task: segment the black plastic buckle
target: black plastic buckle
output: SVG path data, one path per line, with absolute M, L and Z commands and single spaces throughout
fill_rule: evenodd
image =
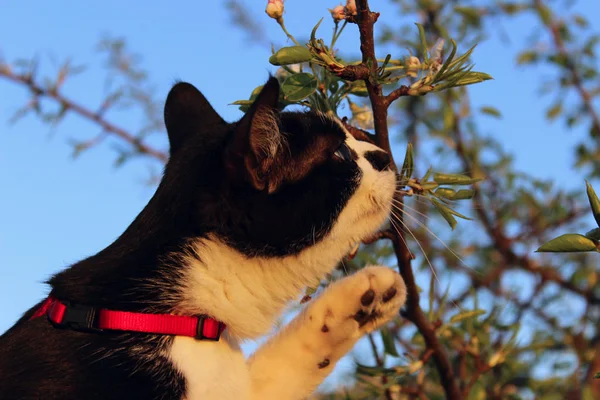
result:
M 219 329 L 217 334 L 215 338 L 204 336 L 203 331 L 205 320 L 207 317 L 206 315 L 202 315 L 198 317 L 197 316 L 198 322 L 196 332 L 195 339 L 199 340 L 218 341 L 220 340 L 221 331 L 220 326 L 220 322 L 219 325 Z
M 69 328 L 76 331 L 87 332 L 102 332 L 102 329 L 97 328 L 98 318 L 98 310 L 93 307 L 71 303 L 67 301 L 61 301 L 66 307 L 62 320 L 63 321 L 57 322 L 51 321 L 56 326 L 62 328 Z

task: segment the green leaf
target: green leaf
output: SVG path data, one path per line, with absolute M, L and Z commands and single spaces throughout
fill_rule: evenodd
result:
M 433 180 L 439 184 L 462 185 L 469 185 L 478 182 L 482 180 L 482 178 L 472 178 L 466 175 L 458 174 L 452 174 L 434 173 Z
M 405 176 L 406 178 L 410 179 L 413 173 L 414 167 L 414 162 L 412 150 L 412 144 L 408 142 L 407 146 L 404 160 L 403 165 L 401 171 L 401 176 Z
M 539 57 L 538 53 L 535 51 L 527 51 L 520 53 L 517 59 L 517 64 L 521 65 L 533 63 L 537 61 Z
M 284 81 L 281 88 L 284 95 L 284 99 L 290 102 L 294 102 L 302 100 L 314 93 L 317 89 L 318 83 L 317 79 L 312 74 L 306 73 L 298 73 L 290 76 Z
M 600 372 L 597 372 L 594 376 L 595 379 L 600 379 Z
M 582 391 L 582 394 L 581 399 L 584 400 L 598 400 L 598 397 L 595 395 L 593 390 L 592 389 L 591 385 L 587 384 L 589 385 L 585 385 Z
M 449 65 L 449 68 L 455 70 L 455 71 L 460 70 L 461 67 L 466 63 L 473 52 L 476 46 L 477 45 L 474 45 L 462 55 L 460 56 Z
M 484 106 L 479 110 L 484 114 L 486 114 L 495 117 L 500 118 L 501 116 L 501 114 L 499 110 L 493 107 L 488 106 Z
M 394 338 L 389 328 L 388 327 L 383 327 L 380 331 L 381 333 L 381 337 L 383 342 L 384 348 L 385 353 L 386 353 L 395 357 L 399 357 L 399 354 L 396 348 Z
M 303 46 L 291 46 L 289 47 L 284 47 L 279 50 L 269 58 L 269 62 L 273 65 L 277 66 L 294 64 L 311 61 L 312 55 L 307 47 Z
M 578 234 L 564 234 L 546 243 L 536 250 L 536 252 L 576 252 L 595 251 L 597 250 L 596 243 L 588 237 Z
M 471 389 L 466 400 L 485 400 L 487 396 L 486 392 L 486 388 L 482 382 L 476 382 Z
M 476 194 L 475 190 L 467 189 L 462 189 L 456 192 L 456 194 L 449 200 L 464 200 L 474 198 L 472 197 Z
M 584 28 L 588 26 L 589 25 L 588 20 L 584 17 L 580 15 L 575 15 L 574 18 L 574 22 L 580 27 Z
M 448 285 L 440 301 L 439 300 L 439 305 L 438 309 L 436 313 L 436 318 L 441 318 L 443 314 L 444 316 L 445 309 L 450 291 L 450 286 L 452 285 Z
M 492 76 L 486 73 L 478 72 L 468 72 L 465 76 L 458 79 L 452 86 L 464 86 L 479 83 L 484 81 L 493 79 Z
M 428 167 L 430 168 L 426 171 L 426 173 L 421 180 L 422 182 L 426 182 L 429 178 L 432 172 L 432 167 Z
M 465 19 L 467 23 L 474 25 L 479 25 L 481 20 L 482 14 L 477 8 L 467 7 L 458 7 L 458 6 L 454 8 L 454 11 L 462 15 Z
M 445 198 L 450 199 L 456 194 L 456 191 L 452 189 L 448 188 L 441 187 L 436 190 L 435 191 L 436 196 Z
M 428 181 L 430 182 L 425 182 L 421 183 L 422 188 L 425 190 L 432 190 L 440 186 L 439 185 L 439 184 L 433 181 Z
M 453 231 L 457 224 L 457 222 L 449 208 L 434 198 L 430 200 L 440 214 L 448 223 Z
M 233 102 L 229 105 L 245 105 L 249 106 L 252 105 L 253 101 L 249 100 L 238 100 Z
M 424 364 L 423 360 L 418 360 L 411 363 L 408 368 L 408 372 L 409 374 L 413 374 L 423 368 Z
M 314 286 L 316 287 L 307 287 L 305 291 L 305 295 L 307 296 L 311 296 L 316 293 L 318 286 Z
M 555 118 L 559 116 L 562 111 L 562 103 L 559 102 L 548 109 L 546 113 L 546 117 L 550 120 L 554 120 Z
M 424 62 L 427 63 L 429 60 L 428 49 L 425 31 L 423 25 L 422 25 L 418 23 L 415 24 L 418 28 L 421 45 L 421 48 Z
M 585 236 L 595 241 L 600 241 L 600 228 L 594 228 L 586 233 Z
M 443 75 L 448 68 L 450 64 L 454 58 L 456 54 L 457 49 L 457 45 L 455 41 L 451 39 L 450 40 L 450 41 L 452 48 L 451 52 L 442 66 L 436 75 L 436 79 L 434 79 L 435 82 L 438 77 L 443 76 Z
M 450 319 L 450 323 L 456 323 L 461 321 L 479 316 L 484 314 L 487 312 L 484 310 L 473 310 L 471 311 L 465 311 L 455 315 Z
M 366 97 L 368 96 L 368 92 L 366 87 L 366 83 L 364 81 L 360 80 L 361 81 L 356 81 L 349 83 L 351 84 L 351 88 L 349 92 L 351 94 L 356 95 L 354 96 Z
M 455 210 L 451 208 L 448 208 L 448 211 L 453 215 L 466 220 L 472 220 L 472 218 L 470 218 L 460 213 L 459 213 Z
M 319 27 L 323 20 L 323 18 L 321 18 L 317 24 L 315 26 L 311 32 L 310 39 L 311 37 L 311 42 L 314 42 L 316 39 L 316 33 Z
M 551 24 L 552 20 L 552 13 L 550 9 L 546 6 L 545 5 L 541 5 L 537 7 L 537 11 L 540 18 L 544 25 L 548 26 Z
M 586 180 L 586 189 L 589 202 L 592 209 L 593 215 L 599 227 L 600 227 L 600 201 L 593 188 Z
M 232 103 L 230 104 L 235 105 L 240 105 L 239 109 L 243 112 L 247 112 L 250 107 L 262 89 L 264 85 L 260 85 L 253 90 L 248 100 L 239 100 Z

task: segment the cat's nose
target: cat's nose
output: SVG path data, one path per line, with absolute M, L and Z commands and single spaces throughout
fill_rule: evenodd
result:
M 391 169 L 391 157 L 387 152 L 379 150 L 369 151 L 364 154 L 364 158 L 368 160 L 375 170 L 379 171 L 383 171 L 387 169 Z

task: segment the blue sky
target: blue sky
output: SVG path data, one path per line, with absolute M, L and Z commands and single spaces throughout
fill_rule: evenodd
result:
M 0 79 L 0 229 L 0 333 L 8 328 L 25 310 L 45 296 L 47 288 L 42 282 L 60 269 L 100 250 L 118 236 L 148 201 L 153 189 L 142 184 L 147 177 L 147 162 L 133 162 L 120 169 L 112 168 L 114 152 L 106 146 L 97 147 L 73 161 L 68 137 L 90 137 L 99 131 L 94 125 L 72 116 L 52 132 L 32 117 L 12 125 L 6 123 L 15 110 L 26 101 L 26 92 L 20 87 Z M 129 47 L 141 55 L 159 97 L 165 97 L 175 79 L 189 80 L 200 88 L 225 119 L 233 120 L 241 116 L 237 108 L 228 104 L 235 100 L 245 99 L 253 88 L 262 83 L 273 69 L 267 62 L 270 51 L 268 47 L 249 44 L 244 33 L 233 27 L 220 1 L 166 3 L 157 1 L 129 2 L 110 0 L 95 3 L 68 1 L 43 2 L 4 0 L 0 14 L 0 55 L 8 62 L 37 55 L 42 63 L 42 71 L 52 71 L 52 57 L 60 61 L 68 57 L 90 68 L 66 84 L 65 93 L 87 106 L 96 107 L 102 97 L 105 75 L 95 45 L 104 34 L 127 37 Z M 545 178 L 553 178 L 562 186 L 584 189 L 581 176 L 572 169 L 572 153 L 564 150 L 585 132 L 577 130 L 565 136 L 562 125 L 545 122 L 543 109 L 553 100 L 539 95 L 540 76 L 549 75 L 548 70 L 515 68 L 514 53 L 528 42 L 533 19 L 521 17 L 501 26 L 511 43 L 499 40 L 500 26 L 494 26 L 489 39 L 478 46 L 473 57 L 478 69 L 489 73 L 496 79 L 473 88 L 471 95 L 475 105 L 493 105 L 502 111 L 503 119 L 480 119 L 483 131 L 496 137 L 515 155 L 517 167 Z M 306 35 L 321 17 L 327 17 L 320 30 L 324 36 L 331 26 L 325 4 L 316 0 L 288 0 L 286 18 L 288 29 L 299 36 Z M 253 11 L 277 47 L 286 43 L 278 25 L 264 15 L 264 1 L 246 1 L 257 6 Z M 337 44 L 343 51 L 358 53 L 356 27 L 351 25 Z M 600 3 L 580 0 L 578 7 L 586 15 L 600 15 Z M 139 116 L 118 115 L 114 122 L 129 129 L 139 126 Z M 383 20 L 391 23 L 398 17 L 385 4 L 381 10 Z

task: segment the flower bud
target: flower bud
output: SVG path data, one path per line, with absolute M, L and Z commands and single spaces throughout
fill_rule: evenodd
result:
M 357 15 L 357 9 L 356 5 L 355 0 L 347 0 L 345 8 L 345 12 L 346 16 L 350 16 Z
M 352 123 L 363 129 L 374 129 L 374 118 L 373 113 L 369 105 L 361 106 L 357 104 L 350 102 L 350 109 L 352 113 Z
M 410 56 L 406 61 L 405 65 L 406 69 L 406 75 L 412 77 L 416 77 L 421 66 L 421 62 L 418 58 L 414 56 Z
M 274 19 L 278 19 L 282 17 L 283 16 L 284 8 L 283 0 L 268 0 L 268 3 L 265 11 L 269 17 L 273 18 Z
M 345 7 L 341 5 L 337 5 L 339 6 L 334 7 L 334 9 L 329 9 L 330 12 L 334 21 L 338 22 L 345 19 L 346 17 Z

